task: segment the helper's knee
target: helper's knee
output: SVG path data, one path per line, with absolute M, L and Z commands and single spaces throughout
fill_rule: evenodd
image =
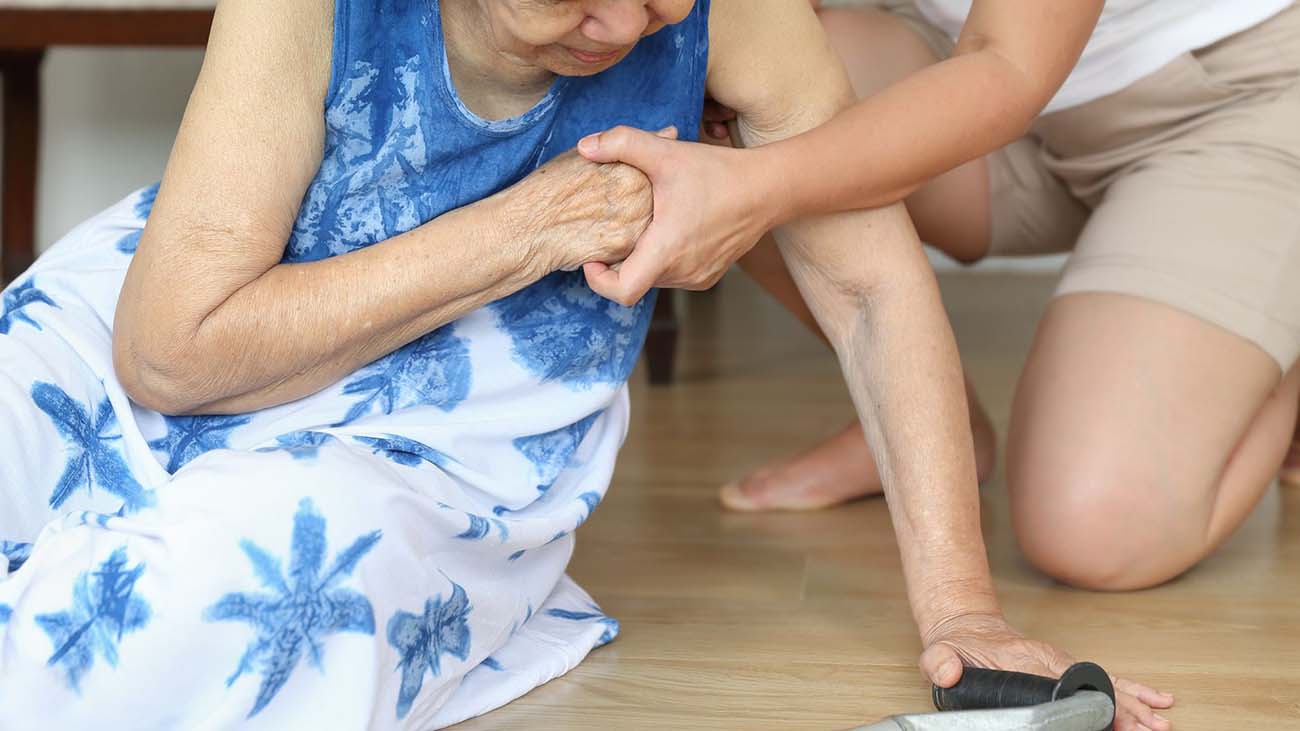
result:
M 1071 586 L 1098 591 L 1120 591 L 1142 589 L 1170 580 L 1191 564 L 1180 562 L 1177 545 L 1161 539 L 1161 522 L 1141 501 L 1141 496 L 1154 495 L 1150 478 L 1135 470 L 1099 465 L 1027 465 L 1023 463 L 1009 467 L 1009 482 L 1013 523 L 1021 549 L 1031 564 L 1044 573 Z

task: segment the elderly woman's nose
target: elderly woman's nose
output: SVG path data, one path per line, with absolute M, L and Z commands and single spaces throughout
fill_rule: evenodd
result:
M 605 0 L 594 4 L 588 11 L 589 15 L 582 24 L 582 34 L 596 42 L 613 46 L 626 46 L 636 43 L 646 30 L 654 16 L 650 0 Z

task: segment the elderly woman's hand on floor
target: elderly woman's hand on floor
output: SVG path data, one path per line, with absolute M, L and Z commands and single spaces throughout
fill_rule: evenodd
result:
M 964 666 L 1005 669 L 1057 678 L 1076 661 L 1069 655 L 1044 642 L 1027 638 L 1008 624 L 1000 613 L 963 613 L 938 623 L 924 633 L 922 640 L 925 647 L 918 664 L 929 681 L 942 687 L 951 687 L 960 680 Z M 1173 707 L 1173 696 L 1132 681 L 1112 676 L 1116 694 L 1115 727 L 1118 731 L 1136 731 L 1144 728 L 1153 731 L 1167 731 L 1172 728 L 1171 722 L 1156 711 Z

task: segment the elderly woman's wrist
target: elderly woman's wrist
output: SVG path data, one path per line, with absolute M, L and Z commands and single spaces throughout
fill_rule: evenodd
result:
M 557 268 L 552 247 L 546 245 L 544 232 L 543 215 L 538 215 L 544 204 L 531 194 L 526 186 L 520 184 L 481 201 L 488 228 L 494 231 L 498 240 L 494 251 L 507 253 L 512 273 L 531 281 L 539 279 Z
M 927 638 L 942 632 L 944 627 L 963 617 L 979 616 L 1000 618 L 1003 614 L 990 581 L 952 581 L 923 594 L 914 601 L 913 615 L 922 637 Z

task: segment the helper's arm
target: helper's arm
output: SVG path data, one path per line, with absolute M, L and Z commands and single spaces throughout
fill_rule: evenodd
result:
M 158 196 L 119 298 L 114 334 L 114 360 L 118 377 L 134 401 L 166 413 L 244 412 L 297 399 L 325 387 L 358 368 L 477 307 L 522 288 L 556 268 L 575 268 L 585 261 L 621 258 L 649 220 L 649 184 L 639 172 L 620 166 L 597 166 L 572 154 L 556 160 L 506 191 L 443 215 L 408 232 L 357 251 L 310 263 L 284 264 L 281 259 L 304 194 L 323 158 L 323 107 L 330 69 L 333 4 L 330 0 L 224 0 L 218 8 L 203 68 L 189 103 Z
M 645 132 L 622 128 L 589 137 L 578 147 L 589 160 L 627 162 L 646 172 L 655 188 L 655 220 L 638 245 L 639 256 L 614 275 L 597 266 L 591 284 L 604 295 L 622 301 L 637 300 L 651 285 L 708 288 L 770 228 L 807 215 L 885 205 L 898 201 L 935 176 L 1020 138 L 1066 78 L 1088 40 L 1104 0 L 1058 0 L 1050 3 L 1015 0 L 975 0 L 952 57 L 909 76 L 877 94 L 848 105 L 834 119 L 794 137 L 748 151 L 670 143 Z M 763 51 L 771 63 L 801 68 L 801 52 L 783 39 Z M 751 0 L 758 9 L 775 12 L 789 2 L 807 5 L 809 0 Z M 800 82 L 815 86 L 824 80 L 809 75 Z
M 1021 0 L 974 0 L 952 56 L 905 78 L 877 94 L 862 100 L 822 127 L 764 151 L 768 158 L 762 167 L 794 176 L 766 181 L 784 192 L 785 210 L 778 214 L 781 220 L 814 213 L 874 206 L 899 201 L 929 179 L 1020 138 L 1055 94 L 1076 63 L 1102 10 L 1103 0 L 1074 0 L 1026 3 Z

